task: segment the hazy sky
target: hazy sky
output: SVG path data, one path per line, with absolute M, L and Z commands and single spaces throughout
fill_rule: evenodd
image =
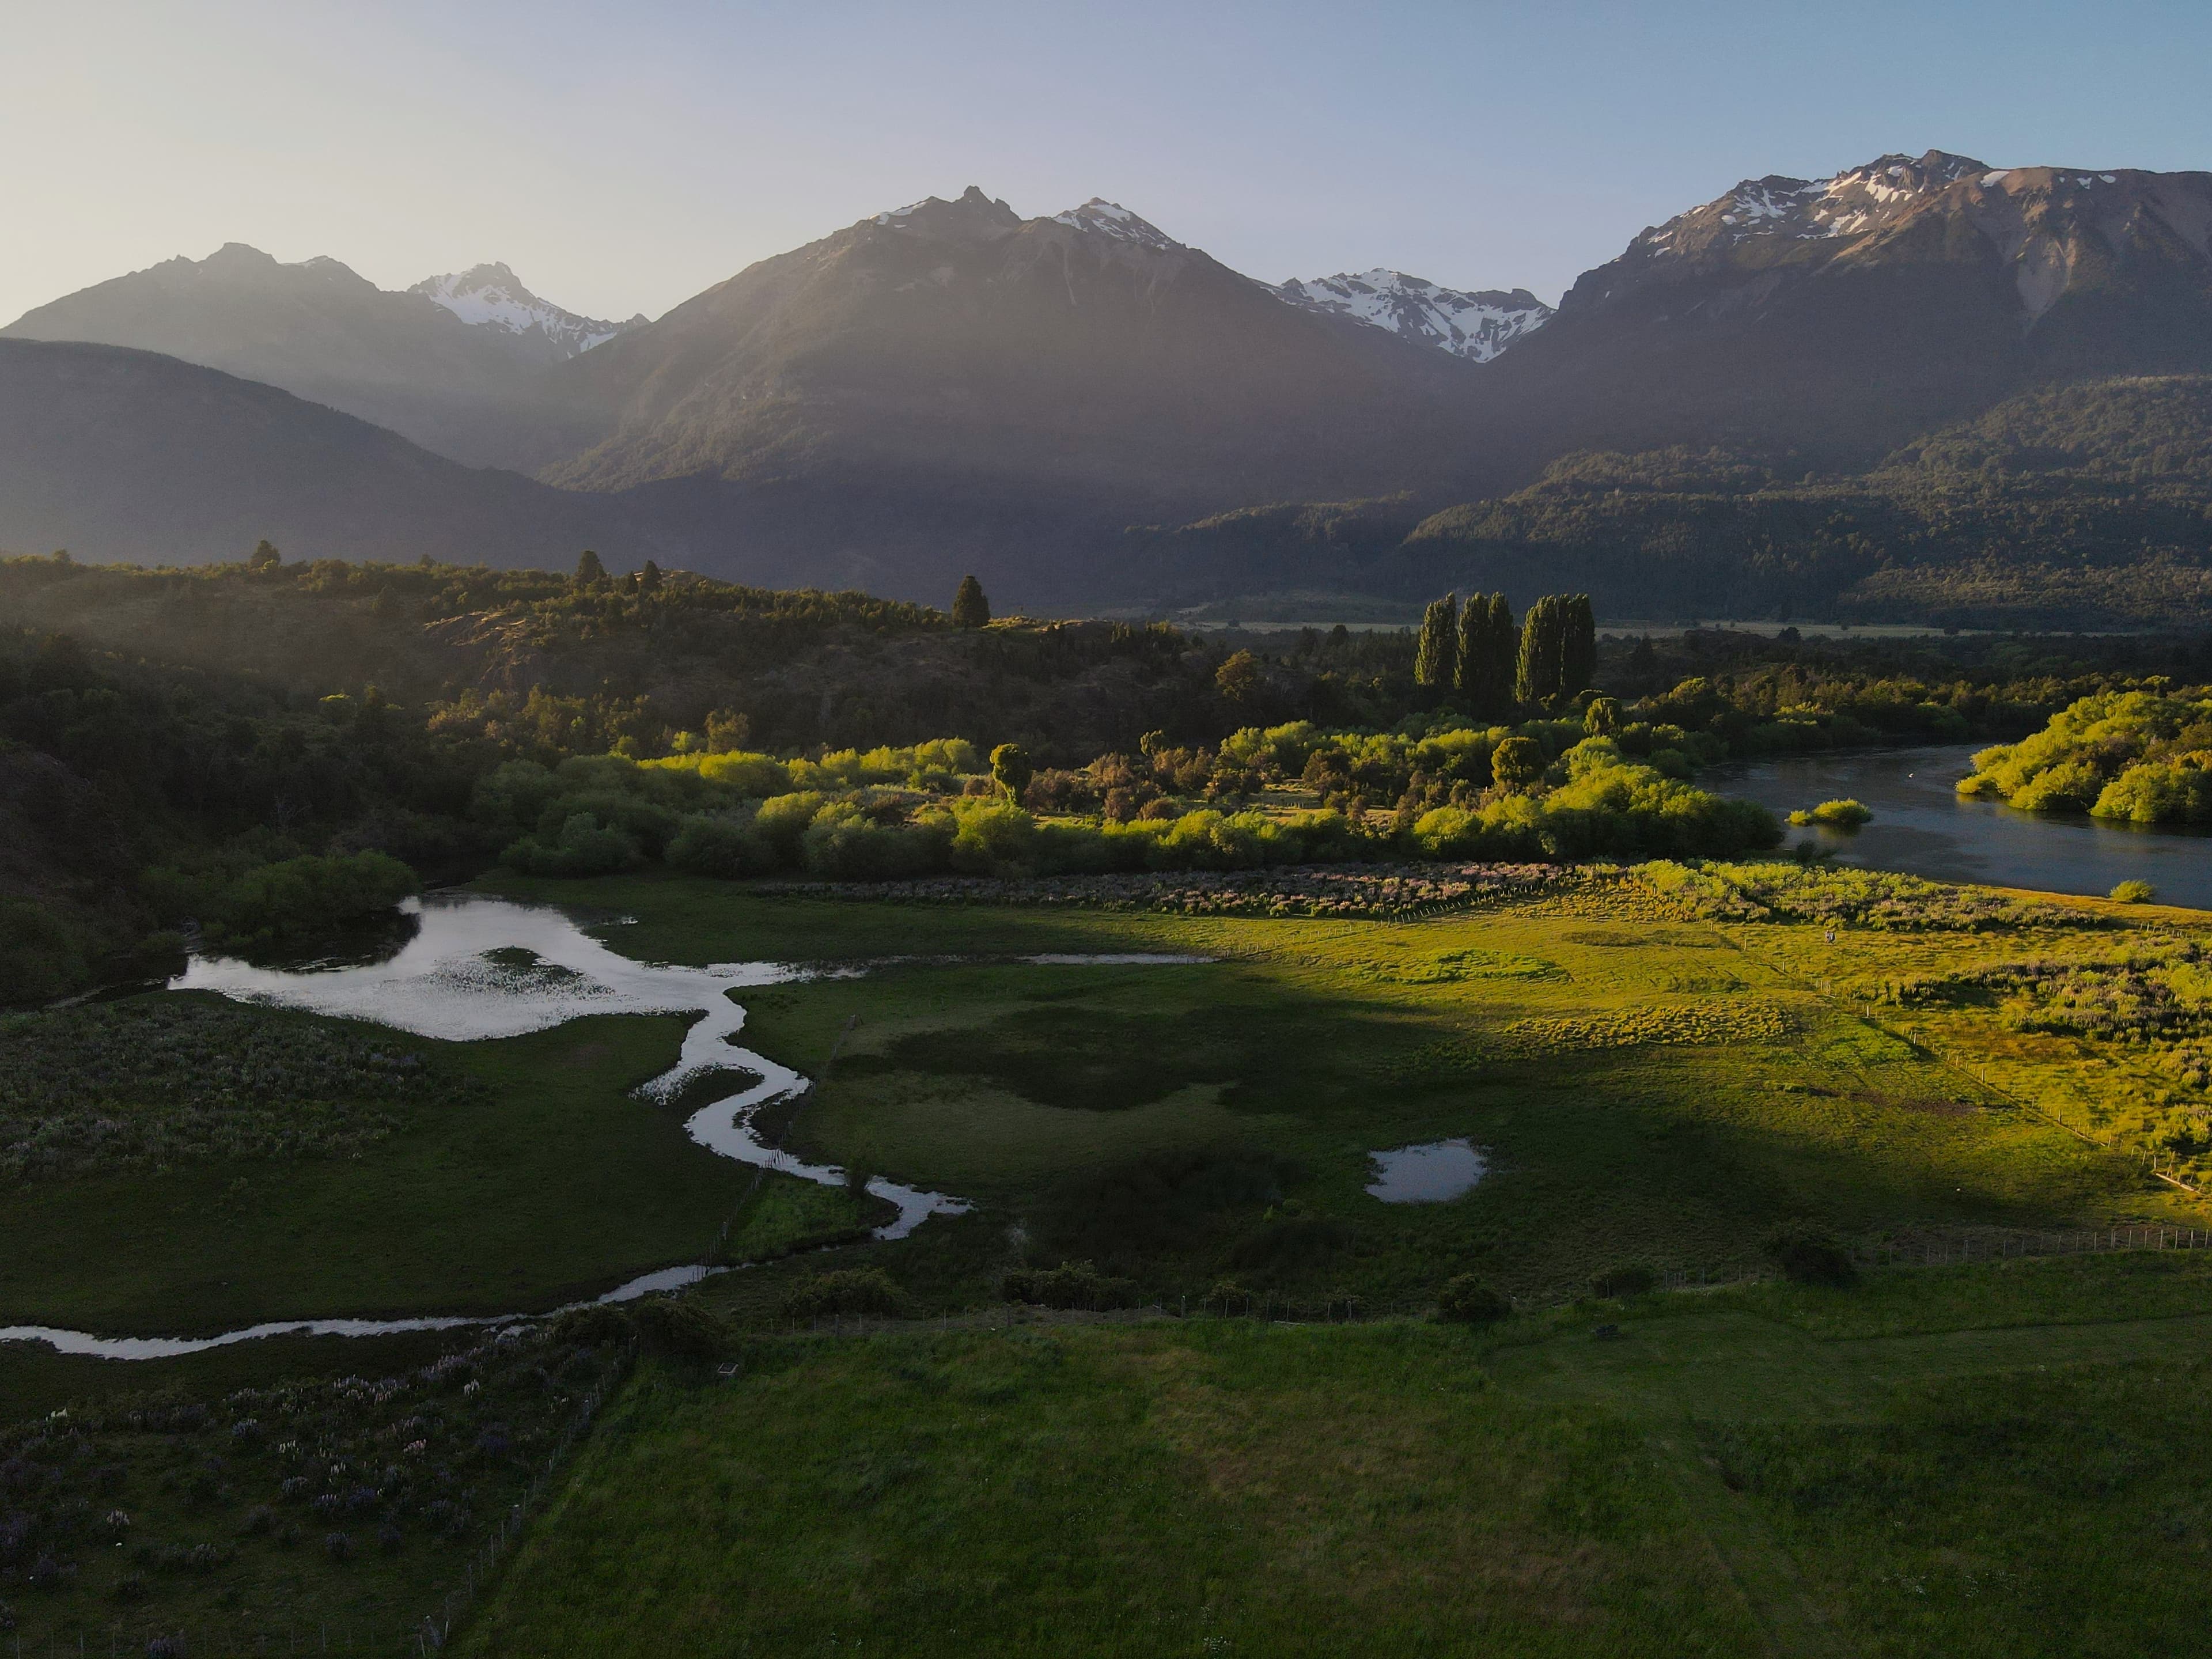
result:
M 17 0 L 0 15 L 0 318 L 122 271 L 241 240 L 288 260 L 329 253 L 387 288 L 498 258 L 547 298 L 595 315 L 655 314 L 744 266 L 884 208 L 975 183 L 1032 216 L 1104 195 L 1248 273 L 1270 280 L 1387 264 L 1460 287 L 1528 285 L 1548 300 L 1642 228 L 1760 173 L 1819 176 L 1889 150 L 1956 149 L 1996 164 L 2212 168 L 2212 4 L 2138 3 L 570 3 L 384 0 L 158 3 Z

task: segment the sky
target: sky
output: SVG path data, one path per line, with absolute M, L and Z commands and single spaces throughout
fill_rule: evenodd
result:
M 387 289 L 498 258 L 544 297 L 592 316 L 655 315 L 741 269 L 884 209 L 975 184 L 1031 216 L 1105 196 L 1241 270 L 1269 281 L 1388 266 L 1459 288 L 1528 287 L 1548 301 L 1638 233 L 1752 176 L 1820 177 L 1889 151 L 1956 150 L 1994 165 L 2212 169 L 2212 4 L 2160 1 L 1680 3 L 1177 1 L 748 3 L 260 0 L 20 0 L 0 16 L 0 319 L 122 272 L 243 240 L 288 261 L 329 254 Z

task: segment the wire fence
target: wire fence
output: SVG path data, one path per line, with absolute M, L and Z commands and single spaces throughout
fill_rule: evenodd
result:
M 2009 1105 L 2059 1129 L 2086 1144 L 2130 1159 L 2146 1174 L 2196 1198 L 2204 1196 L 2204 1188 L 2182 1175 L 2182 1163 L 2177 1155 L 2150 1146 L 2128 1146 L 2115 1135 L 2101 1135 L 2032 1099 L 2019 1094 L 1981 1066 L 1944 1050 L 1930 1050 L 1910 1036 L 1893 1030 L 1882 1017 L 1881 1006 L 1839 989 L 1831 979 L 1811 981 L 1826 999 L 1875 1029 L 1934 1054 L 1944 1064 L 1970 1078 Z
M 613 1376 L 586 1395 L 524 1494 L 502 1516 L 489 1538 L 475 1551 L 465 1566 L 464 1577 L 422 1621 L 415 1632 L 415 1653 L 426 1656 L 443 1650 L 457 1622 L 490 1582 L 499 1565 L 521 1535 L 530 1516 L 542 1500 L 563 1460 L 591 1428 L 605 1402 L 628 1375 L 634 1356 L 626 1351 Z

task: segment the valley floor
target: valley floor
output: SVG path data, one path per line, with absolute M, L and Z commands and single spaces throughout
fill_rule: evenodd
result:
M 113 1030 L 82 1037 L 84 1096 L 173 1135 L 163 1159 L 101 1164 L 99 1141 L 13 1183 L 0 1210 L 0 1318 L 137 1334 L 204 1332 L 281 1316 L 537 1311 L 715 1249 L 744 1266 L 691 1291 L 740 1375 L 648 1358 L 628 1380 L 580 1339 L 437 1367 L 482 1334 L 263 1342 L 137 1366 L 0 1344 L 0 1601 L 27 1644 L 193 1632 L 193 1654 L 250 1650 L 309 1620 L 396 1653 L 448 1593 L 477 1582 L 498 1514 L 540 1480 L 543 1518 L 456 1639 L 479 1653 L 2099 1653 L 2196 1650 L 2194 1610 L 2212 1528 L 2190 1450 L 2212 1371 L 2212 1252 L 1874 1270 L 1850 1292 L 1760 1282 L 1776 1229 L 1810 1224 L 1867 1247 L 1933 1227 L 1997 1237 L 2136 1220 L 2198 1228 L 2204 1082 L 2185 1026 L 2129 1012 L 2200 999 L 2203 914 L 1934 889 L 1865 893 L 1819 872 L 1676 884 L 1606 872 L 1427 915 L 1284 915 L 861 901 L 654 876 L 502 884 L 504 892 L 635 919 L 607 939 L 647 961 L 785 963 L 833 971 L 743 992 L 745 1047 L 822 1080 L 775 1129 L 805 1158 L 959 1195 L 973 1207 L 894 1242 L 855 1237 L 881 1218 L 853 1188 L 750 1176 L 629 1091 L 670 1064 L 683 1028 L 668 1015 L 595 1016 L 522 1038 L 408 1045 L 444 1092 L 395 1096 L 352 1141 L 246 1159 L 176 1135 L 161 1100 L 114 1097 Z M 1238 1297 L 1295 1321 L 1022 1316 L 1000 1298 L 1009 1268 L 1089 1261 L 1170 1311 Z M 786 1298 L 842 1267 L 882 1269 L 919 1320 L 865 1340 L 794 1330 Z M 1376 1152 L 1455 1139 L 1483 1151 L 1483 1179 L 1449 1202 L 1386 1205 L 1369 1190 Z M 1510 1292 L 1522 1311 L 1482 1332 L 1429 1321 L 1439 1286 L 1466 1273 Z M 272 1011 L 255 1039 L 318 1065 L 370 1028 Z M 1592 1303 L 1592 1277 L 1627 1267 L 1727 1288 Z M 600 1386 L 618 1389 L 573 1464 L 546 1464 Z

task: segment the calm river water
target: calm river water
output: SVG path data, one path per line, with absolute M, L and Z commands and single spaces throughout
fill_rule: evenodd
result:
M 2144 829 L 2072 816 L 2022 813 L 1992 803 L 1960 799 L 1953 786 L 1971 771 L 1970 757 L 1984 744 L 1971 744 L 1733 763 L 1702 774 L 1700 782 L 1723 793 L 1751 799 L 1782 813 L 1835 798 L 1856 798 L 1874 811 L 1874 822 L 1856 831 L 1790 828 L 1790 843 L 1810 836 L 1835 849 L 1837 863 L 1912 873 L 1933 879 L 2021 887 L 2063 893 L 2103 896 L 2120 881 L 2133 878 L 2151 882 L 2162 902 L 2212 909 L 2212 836 L 2202 831 Z

